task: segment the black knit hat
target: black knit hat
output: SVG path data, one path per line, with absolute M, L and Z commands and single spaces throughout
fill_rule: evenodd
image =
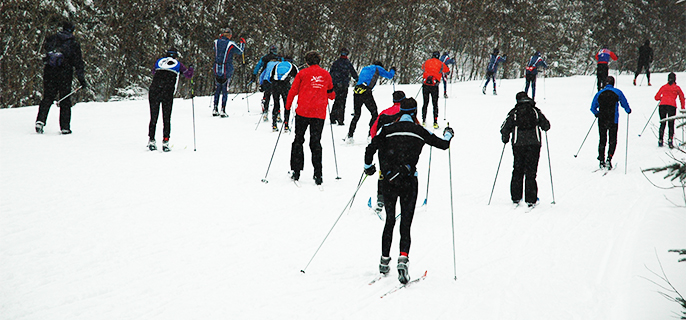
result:
M 439 51 L 435 51 L 432 53 L 432 57 L 434 58 L 438 58 L 440 57 L 440 53 Z
M 62 29 L 66 32 L 71 33 L 74 31 L 75 27 L 72 23 L 68 21 L 64 21 L 63 23 L 62 21 Z
M 401 101 L 400 108 L 400 114 L 409 114 L 413 115 L 416 114 L 417 108 L 417 103 L 415 99 L 413 98 L 409 98 Z
M 392 95 L 394 103 L 403 101 L 406 97 L 405 93 L 402 91 L 394 91 Z
M 522 91 L 516 94 L 516 101 L 524 100 L 526 99 L 530 99 L 527 94 L 527 93 Z
M 169 57 L 176 58 L 178 58 L 179 52 L 178 54 L 178 50 L 174 47 L 173 46 L 169 48 L 166 53 Z
M 608 85 L 610 85 L 614 86 L 615 84 L 615 78 L 612 76 L 608 76 L 606 81 Z

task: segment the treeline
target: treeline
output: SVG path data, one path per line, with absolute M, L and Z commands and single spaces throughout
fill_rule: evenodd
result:
M 150 82 L 152 63 L 172 45 L 180 49 L 182 62 L 196 66 L 195 95 L 211 94 L 214 85 L 211 70 L 213 58 L 212 43 L 222 27 L 232 27 L 235 38 L 244 37 L 247 41 L 246 55 L 235 60 L 236 71 L 231 87 L 234 92 L 245 90 L 253 67 L 270 45 L 275 44 L 281 53 L 291 55 L 301 65 L 304 52 L 315 49 L 323 54 L 323 66 L 328 68 L 336 57 L 341 46 L 351 49 L 351 61 L 358 68 L 380 59 L 387 67 L 395 66 L 399 72 L 398 83 L 418 83 L 422 64 L 433 51 L 450 52 L 457 60 L 457 71 L 453 75 L 453 82 L 482 78 L 489 52 L 496 46 L 508 59 L 499 76 L 507 78 L 522 77 L 525 62 L 536 49 L 554 66 L 547 71 L 548 77 L 592 73 L 595 66 L 593 56 L 600 46 L 606 45 L 621 57 L 611 67 L 624 72 L 635 70 L 638 46 L 649 38 L 656 53 L 652 71 L 686 71 L 686 2 L 676 4 L 677 0 L 448 0 L 441 1 L 319 0 L 112 0 L 29 1 L 4 0 L 0 8 L 0 107 L 14 107 L 38 104 L 42 91 L 42 43 L 47 36 L 59 30 L 59 22 L 68 19 L 76 24 L 76 36 L 82 46 L 89 89 L 79 93 L 77 99 L 103 101 L 144 93 Z M 190 83 L 181 81 L 178 95 L 190 95 Z

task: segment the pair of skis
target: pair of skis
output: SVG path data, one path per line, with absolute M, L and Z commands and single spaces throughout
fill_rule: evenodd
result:
M 425 271 L 421 277 L 411 280 L 408 282 L 404 284 L 400 284 L 394 287 L 380 296 L 380 298 L 383 298 L 389 295 L 405 288 L 411 285 L 421 281 L 425 279 L 428 271 Z M 384 278 L 386 277 L 386 274 L 380 274 L 371 281 L 370 280 L 369 285 L 372 285 Z

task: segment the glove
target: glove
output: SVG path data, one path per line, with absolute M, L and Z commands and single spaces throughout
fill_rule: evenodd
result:
M 446 126 L 443 133 L 444 137 L 448 140 L 451 140 L 454 135 L 454 131 L 451 127 L 447 126 L 447 128 Z
M 86 82 L 85 78 L 80 78 L 79 81 L 80 85 L 82 89 L 86 89 L 88 86 Z
M 502 141 L 505 145 L 506 144 L 509 142 L 509 138 L 510 138 L 509 134 L 503 134 L 502 137 Z
M 393 68 L 392 66 L 390 70 L 395 72 L 397 70 L 396 67 L 393 66 Z
M 264 91 L 263 85 L 260 85 L 259 87 L 259 91 L 261 92 L 265 92 Z
M 376 171 L 376 168 L 374 164 L 370 165 L 365 164 L 364 169 L 364 173 L 369 176 L 373 175 Z
M 599 117 L 599 113 L 594 114 L 595 117 L 598 118 Z
M 245 39 L 241 37 L 239 41 L 239 43 L 246 43 Z
M 194 68 L 192 64 L 191 67 L 190 65 L 188 69 L 187 68 L 186 75 L 189 77 L 187 78 L 192 78 L 194 74 Z

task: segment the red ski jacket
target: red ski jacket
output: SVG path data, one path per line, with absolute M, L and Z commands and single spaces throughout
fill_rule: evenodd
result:
M 287 101 L 285 107 L 286 110 L 290 110 L 294 99 L 297 94 L 298 98 L 296 114 L 303 117 L 310 118 L 326 119 L 328 101 L 327 98 L 331 100 L 335 99 L 335 94 L 333 91 L 332 79 L 329 73 L 318 65 L 313 65 L 300 71 L 295 77 L 288 95 Z
M 667 105 L 677 107 L 676 100 L 678 96 L 681 104 L 681 109 L 685 109 L 685 99 L 684 94 L 680 87 L 675 83 L 672 85 L 666 84 L 661 87 L 655 96 L 655 101 L 660 101 L 660 105 Z
M 437 85 L 441 81 L 443 74 L 449 73 L 450 71 L 449 67 L 444 63 L 440 60 L 436 58 L 432 58 L 424 62 L 422 66 L 423 72 L 424 83 L 428 85 Z M 432 77 L 432 81 L 427 81 L 428 77 Z
M 374 123 L 372 125 L 370 129 L 370 135 L 372 139 L 376 136 L 378 129 L 378 125 L 381 115 L 394 115 L 399 113 L 400 111 L 400 102 L 396 102 L 390 107 L 382 111 L 376 119 Z

